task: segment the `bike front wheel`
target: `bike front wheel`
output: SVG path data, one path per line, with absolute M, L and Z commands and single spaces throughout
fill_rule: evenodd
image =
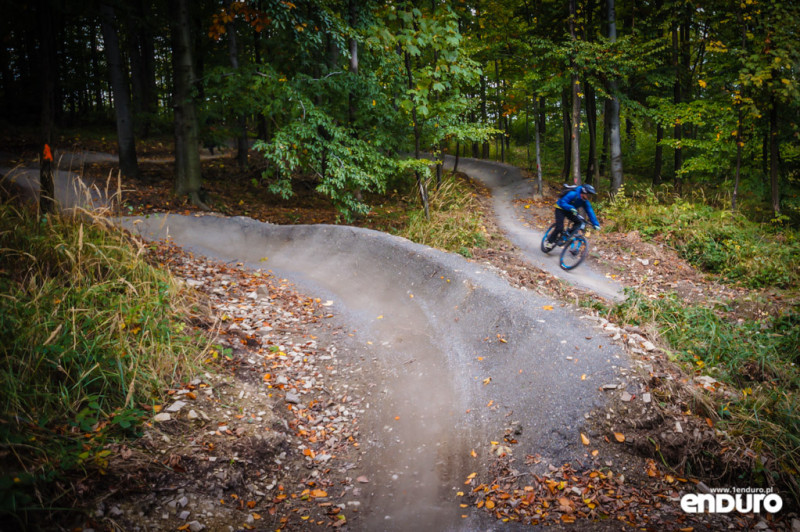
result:
M 583 236 L 577 235 L 572 237 L 571 237 L 565 245 L 560 256 L 560 264 L 561 268 L 568 271 L 574 269 L 583 262 L 588 254 L 588 244 L 586 240 Z
M 549 236 L 555 231 L 555 224 L 552 224 L 546 231 L 542 239 L 541 244 L 541 249 L 545 254 L 549 254 L 556 246 L 556 243 L 552 243 L 548 241 Z

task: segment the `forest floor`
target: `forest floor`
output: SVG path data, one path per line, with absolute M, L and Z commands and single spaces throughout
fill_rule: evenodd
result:
M 324 302 L 300 295 L 291 285 L 268 274 L 200 258 L 172 246 L 151 246 L 152 261 L 167 267 L 205 297 L 211 310 L 208 322 L 200 324 L 218 336 L 207 358 L 214 370 L 170 390 L 159 421 L 147 427 L 142 440 L 117 450 L 104 476 L 87 478 L 75 486 L 91 502 L 92 517 L 82 524 L 99 529 L 224 530 L 231 523 L 242 523 L 235 529 L 358 527 L 359 495 L 371 483 L 368 474 L 350 475 L 358 463 L 360 389 L 333 388 L 330 383 L 355 370 L 338 366 L 333 353 L 349 331 L 329 324 L 332 315 Z M 647 529 L 713 530 L 724 522 L 674 511 L 680 493 L 704 491 L 708 485 L 723 485 L 751 468 L 751 457 L 731 451 L 712 425 L 711 399 L 730 393 L 718 382 L 689 375 L 671 362 L 653 330 L 623 329 L 597 316 L 602 331 L 627 344 L 633 357 L 641 359 L 647 399 L 616 394 L 606 410 L 596 415 L 585 469 L 574 464 L 551 468 L 538 485 L 516 481 L 520 464 L 498 456 L 490 494 L 476 504 L 491 516 L 567 526 L 599 509 L 612 518 L 594 528 L 618 529 L 620 522 Z M 696 271 L 665 244 L 644 241 L 637 232 L 592 234 L 591 266 L 655 299 L 673 291 L 690 302 L 731 299 L 740 302 L 730 317 L 773 314 L 782 303 L 780 293 L 756 296 Z M 339 217 L 331 203 L 315 194 L 310 183 L 288 202 L 272 195 L 252 171 L 240 172 L 228 151 L 204 161 L 204 185 L 215 212 L 275 223 L 336 223 Z M 493 265 L 509 282 L 572 303 L 593 297 L 529 265 L 493 223 L 487 189 L 474 182 L 475 190 L 486 212 L 487 246 L 472 250 L 473 260 Z M 172 166 L 159 163 L 141 163 L 142 180 L 123 183 L 123 215 L 162 212 L 198 213 L 196 208 L 172 197 Z M 406 209 L 414 200 L 395 191 L 356 225 L 390 232 L 403 224 Z M 554 189 L 543 197 L 522 199 L 515 206 L 520 218 L 542 231 L 551 223 Z M 776 521 L 771 514 L 732 517 L 723 524 L 740 529 L 794 529 L 800 525 L 795 514 L 783 512 Z M 100 182 L 114 172 L 109 163 L 87 163 L 75 170 Z M 114 152 L 110 143 L 72 139 L 71 147 Z M 169 145 L 153 143 L 147 155 L 153 159 L 169 155 Z M 591 465 L 591 456 L 618 456 L 615 466 Z M 471 479 L 467 479 L 465 508 L 476 505 Z M 662 405 L 652 417 L 640 417 L 651 400 Z M 535 497 L 544 514 L 524 513 Z M 33 155 L 22 149 L 12 163 L 27 160 Z M 272 392 L 279 390 L 286 400 L 277 402 Z M 619 464 L 628 467 L 621 482 Z M 524 463 L 536 463 L 537 456 L 527 456 Z M 513 445 L 513 434 L 504 442 Z M 654 451 L 653 438 L 661 444 Z

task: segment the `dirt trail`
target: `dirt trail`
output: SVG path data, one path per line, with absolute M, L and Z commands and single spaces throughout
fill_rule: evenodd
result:
M 617 380 L 617 368 L 627 366 L 627 356 L 568 308 L 529 292 L 515 290 L 493 273 L 466 260 L 375 231 L 341 226 L 275 226 L 248 219 L 168 215 L 122 221 L 124 225 L 148 239 L 169 238 L 180 246 L 218 259 L 239 261 L 254 268 L 268 268 L 318 297 L 331 299 L 342 321 L 357 330 L 354 341 L 364 346 L 363 378 L 373 385 L 373 405 L 365 421 L 368 434 L 362 465 L 374 480 L 362 514 L 364 528 L 388 530 L 478 528 L 478 515 L 467 525 L 453 496 L 470 473 L 481 470 L 480 461 L 470 458 L 471 449 L 483 457 L 491 456 L 490 442 L 501 440 L 510 428 L 518 432 L 518 453 L 542 455 L 542 468 L 581 456 L 580 430 L 585 414 L 604 403 L 600 386 Z
M 501 163 L 468 158 L 460 158 L 458 170 L 483 183 L 492 191 L 493 207 L 500 226 L 510 240 L 515 244 L 530 263 L 574 285 L 591 291 L 605 298 L 616 300 L 623 299 L 622 286 L 594 270 L 586 263 L 571 271 L 564 271 L 559 265 L 557 250 L 546 256 L 540 249 L 540 242 L 544 234 L 523 224 L 514 207 L 514 200 L 533 197 L 533 183 L 525 178 L 519 168 Z M 446 155 L 445 166 L 452 170 L 456 158 Z M 589 241 L 591 251 L 591 239 Z

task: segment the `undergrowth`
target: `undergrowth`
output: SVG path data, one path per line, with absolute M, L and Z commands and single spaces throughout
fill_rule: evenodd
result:
M 779 225 L 755 223 L 728 210 L 719 210 L 696 200 L 663 198 L 648 189 L 644 192 L 628 195 L 622 192 L 602 207 L 603 218 L 611 222 L 611 230 L 623 232 L 637 230 L 646 238 L 657 238 L 675 248 L 682 257 L 701 270 L 719 275 L 721 279 L 751 288 L 764 288 L 769 287 L 790 288 L 800 286 L 800 231 Z
M 470 258 L 472 248 L 485 246 L 487 242 L 483 218 L 474 192 L 471 187 L 451 174 L 446 174 L 438 190 L 431 190 L 429 199 L 430 209 L 430 219 L 426 219 L 422 205 L 410 212 L 406 226 L 399 234 L 415 242 L 440 249 L 459 253 Z
M 24 528 L 53 508 L 69 506 L 71 481 L 88 472 L 103 472 L 111 451 L 104 447 L 107 443 L 137 432 L 144 416 L 144 407 L 158 400 L 159 394 L 199 360 L 204 345 L 184 327 L 192 303 L 168 274 L 152 267 L 144 259 L 145 249 L 100 218 L 39 217 L 27 210 L 2 203 L 0 212 L 0 443 L 4 451 L 0 456 L 0 514 L 11 515 Z
M 743 436 L 750 442 L 753 450 L 760 455 L 774 457 L 774 463 L 765 462 L 763 472 L 776 478 L 764 480 L 770 483 L 778 481 L 800 496 L 800 490 L 794 479 L 800 469 L 800 373 L 800 305 L 788 308 L 776 316 L 765 316 L 751 320 L 729 320 L 724 316 L 729 309 L 688 304 L 674 294 L 662 298 L 652 299 L 630 290 L 626 301 L 613 307 L 610 314 L 617 322 L 645 326 L 654 324 L 676 358 L 694 373 L 710 375 L 732 387 L 736 394 L 735 398 L 719 404 L 718 414 L 721 426 L 734 436 Z

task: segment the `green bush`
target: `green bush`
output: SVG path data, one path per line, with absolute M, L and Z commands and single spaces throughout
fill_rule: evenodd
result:
M 613 230 L 625 232 L 637 229 L 645 238 L 659 237 L 678 251 L 682 257 L 701 270 L 719 275 L 731 282 L 737 282 L 751 288 L 759 288 L 775 286 L 782 288 L 797 286 L 800 281 L 800 236 L 796 230 L 768 224 L 759 224 L 725 210 L 719 210 L 702 203 L 668 198 L 664 193 L 645 188 L 645 192 L 623 193 L 600 207 L 605 220 L 610 220 Z

